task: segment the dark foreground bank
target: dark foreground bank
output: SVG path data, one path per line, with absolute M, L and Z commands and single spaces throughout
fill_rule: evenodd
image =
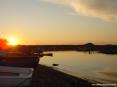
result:
M 38 65 L 38 66 L 35 71 L 33 77 L 32 83 L 30 87 L 95 87 L 90 84 L 92 83 L 89 83 L 89 82 L 79 78 L 69 75 L 59 71 L 57 71 L 49 67 L 41 65 Z

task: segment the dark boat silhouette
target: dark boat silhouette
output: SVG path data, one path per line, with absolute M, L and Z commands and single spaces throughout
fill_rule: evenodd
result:
M 59 64 L 54 64 L 56 63 L 52 64 L 54 66 L 59 66 Z
M 32 75 L 35 69 L 35 67 L 37 67 L 41 57 L 46 56 L 52 56 L 52 54 L 48 53 L 50 54 L 43 54 L 42 52 L 30 54 L 18 53 L 7 53 L 3 51 L 1 51 L 0 54 L 0 87 L 10 87 L 8 86 L 13 87 L 11 86 L 15 87 L 14 86 L 16 87 L 21 85 L 22 86 L 29 86 L 31 82 L 32 78 Z
M 31 82 L 32 78 L 32 76 L 34 69 L 38 64 L 39 60 L 41 57 L 41 55 L 28 55 L 24 54 L 26 55 L 19 53 L 9 53 L 2 50 L 0 52 L 0 87 L 9 87 L 10 85 L 10 87 L 14 86 L 12 87 L 16 86 L 16 87 L 21 85 L 24 86 L 29 86 Z
M 7 56 L 5 57 L 1 57 L 0 60 L 0 66 L 8 66 L 21 67 L 31 67 L 29 68 L 33 67 L 36 67 L 39 61 L 40 57 L 38 56 Z
M 41 57 L 46 56 L 52 56 L 52 53 L 47 53 L 45 54 L 41 52 L 42 53 L 25 54 L 27 53 L 23 54 L 25 53 L 9 53 L 5 56 L 1 56 L 0 59 L 0 66 L 6 66 L 19 67 L 23 67 L 32 68 L 36 67 L 39 63 Z

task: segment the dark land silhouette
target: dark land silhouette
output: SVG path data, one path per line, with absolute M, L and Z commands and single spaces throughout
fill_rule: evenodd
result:
M 14 48 L 14 47 L 9 48 L 10 51 L 13 50 L 22 52 L 29 53 L 29 54 L 33 52 L 34 54 L 34 52 L 37 53 L 42 51 L 46 51 L 44 52 L 49 51 L 76 51 L 89 52 L 90 53 L 95 51 L 100 53 L 109 54 L 117 54 L 117 45 L 110 45 L 112 44 L 106 45 L 95 45 L 92 43 L 86 43 L 88 44 L 80 45 L 18 45 L 18 46 Z

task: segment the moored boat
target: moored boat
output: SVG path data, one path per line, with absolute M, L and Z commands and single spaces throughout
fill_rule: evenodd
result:
M 1 56 L 0 59 L 0 66 L 6 66 L 19 67 L 24 67 L 33 68 L 37 66 L 39 61 L 41 57 L 41 55 L 21 55 L 23 54 L 19 55 L 14 54 L 16 55 L 11 54 L 13 55 L 9 54 L 5 56 Z
M 1 55 L 0 58 L 0 66 L 4 66 L 17 67 L 23 67 L 27 68 L 25 67 L 30 68 L 36 68 L 34 67 L 38 66 L 39 62 L 41 57 L 46 56 L 52 56 L 52 53 L 47 53 L 45 54 L 41 52 L 42 53 L 31 54 L 29 55 L 25 53 L 26 54 L 22 53 L 7 53 L 1 52 L 2 57 Z

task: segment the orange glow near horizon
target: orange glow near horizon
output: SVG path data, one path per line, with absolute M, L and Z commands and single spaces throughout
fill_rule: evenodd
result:
M 0 50 L 6 50 L 8 48 L 7 44 L 7 40 L 5 39 L 0 38 Z
M 19 43 L 18 39 L 14 36 L 10 37 L 7 38 L 8 44 L 9 45 L 15 46 L 19 44 Z

